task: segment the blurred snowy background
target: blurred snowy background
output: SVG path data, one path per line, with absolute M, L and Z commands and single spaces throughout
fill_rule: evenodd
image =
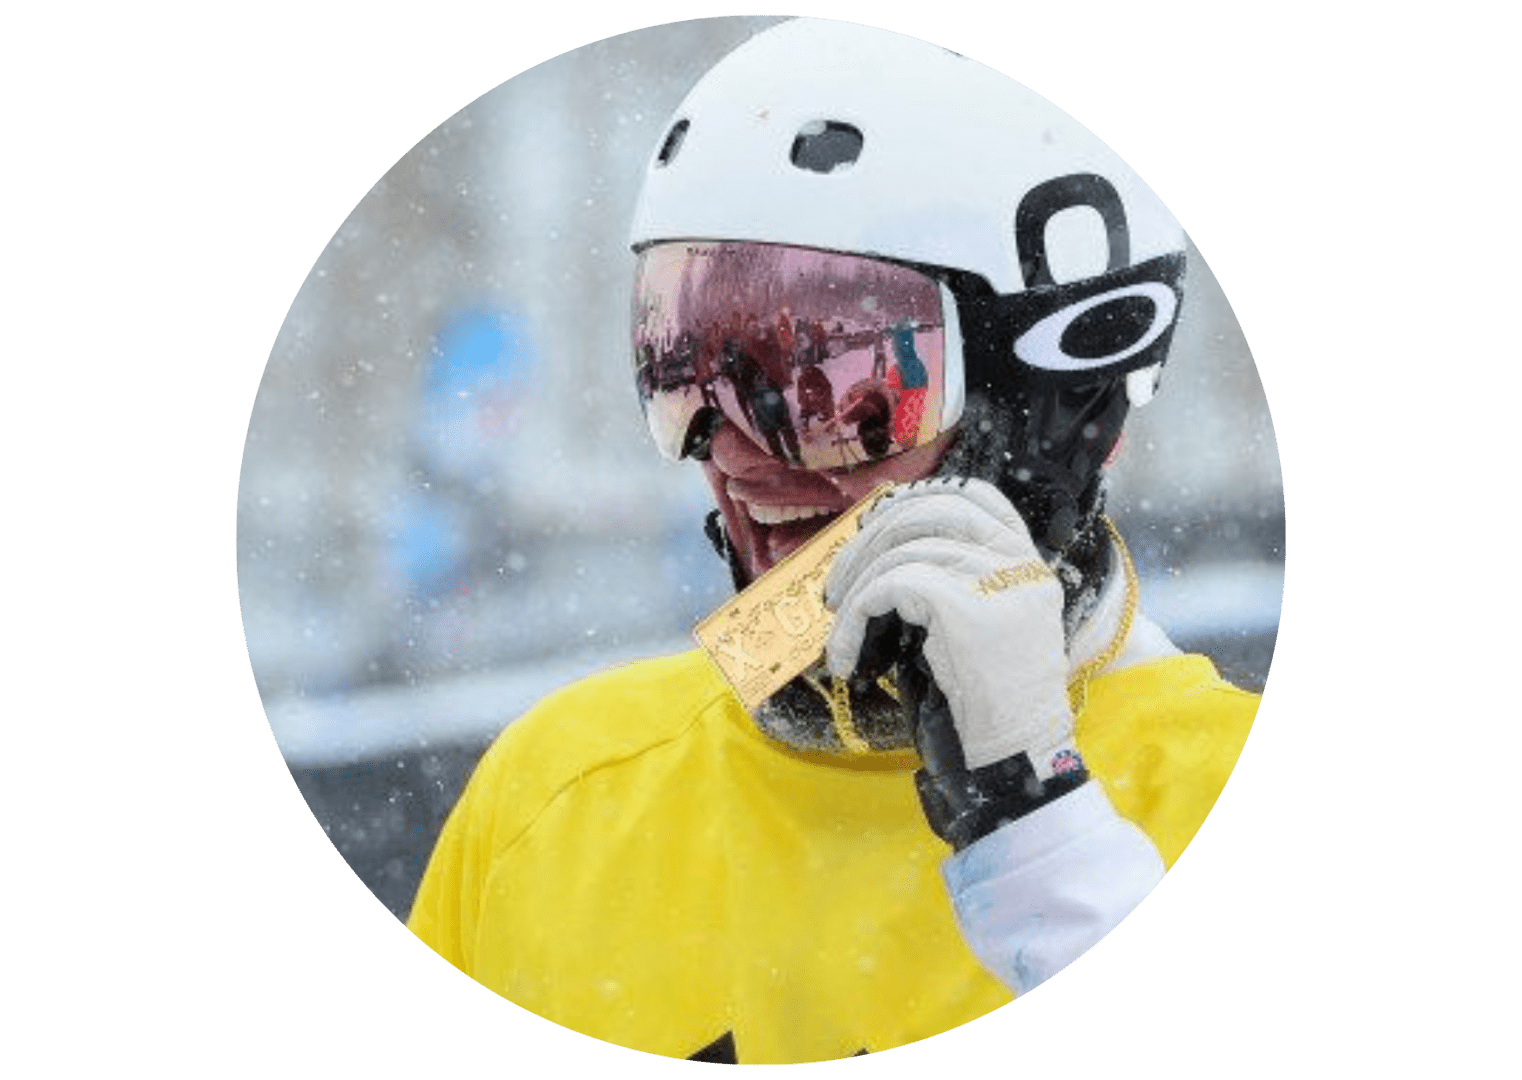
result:
M 739 18 L 670 24 L 593 44 L 529 70 L 469 105 L 420 142 L 364 197 L 317 260 L 277 338 L 252 412 L 239 495 L 238 578 L 250 660 L 274 733 L 303 795 L 345 859 L 391 910 L 404 917 L 436 834 L 481 750 L 500 729 L 549 690 L 618 661 L 690 647 L 690 627 L 729 593 L 727 573 L 701 533 L 709 498 L 697 470 L 664 463 L 643 427 L 628 358 L 628 292 L 634 262 L 624 239 L 642 171 L 673 107 L 710 64 L 773 18 Z M 1230 679 L 1261 689 L 1277 631 L 1284 556 L 1283 502 L 1272 426 L 1248 349 L 1225 300 L 1198 253 L 1191 250 L 1186 302 L 1159 398 L 1131 417 L 1109 504 L 1143 576 L 1143 606 L 1183 647 L 1209 653 Z

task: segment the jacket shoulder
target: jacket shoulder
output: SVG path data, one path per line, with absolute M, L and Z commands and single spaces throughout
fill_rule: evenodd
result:
M 1246 712 L 1250 722 L 1261 696 L 1239 688 L 1222 678 L 1209 658 L 1198 654 L 1178 653 L 1141 662 L 1100 676 L 1090 684 L 1086 712 L 1093 710 L 1095 722 L 1103 722 L 1107 715 L 1156 709 L 1176 713 L 1181 707 L 1230 713 Z
M 1223 680 L 1208 657 L 1181 654 L 1129 667 L 1094 680 L 1075 726 L 1078 744 L 1090 768 L 1122 815 L 1144 828 L 1170 867 L 1196 832 L 1229 778 L 1253 724 L 1260 698 Z
M 500 843 L 527 824 L 557 794 L 591 772 L 640 757 L 648 751 L 680 738 L 694 727 L 710 709 L 732 695 L 715 668 L 699 649 L 686 653 L 634 662 L 585 678 L 547 696 L 502 732 L 485 754 L 471 780 L 468 793 L 493 804 L 494 829 Z

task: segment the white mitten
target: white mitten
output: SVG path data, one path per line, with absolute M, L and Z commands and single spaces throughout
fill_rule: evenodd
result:
M 1073 720 L 1065 687 L 1068 668 L 1062 622 L 1063 592 L 1059 581 L 1041 558 L 1019 513 L 998 489 L 983 480 L 939 479 L 919 482 L 895 490 L 864 517 L 860 533 L 838 554 L 826 584 L 825 600 L 837 614 L 825 651 L 831 673 L 844 677 L 856 669 L 869 619 L 896 611 L 902 620 L 925 629 L 923 654 L 948 705 L 969 771 L 1025 753 L 1039 781 L 1081 766 L 1073 746 Z

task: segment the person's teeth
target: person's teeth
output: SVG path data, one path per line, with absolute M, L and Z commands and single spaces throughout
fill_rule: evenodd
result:
M 753 504 L 748 507 L 750 517 L 757 523 L 767 525 L 775 525 L 797 520 L 828 514 L 830 510 L 824 507 L 794 506 L 766 506 Z

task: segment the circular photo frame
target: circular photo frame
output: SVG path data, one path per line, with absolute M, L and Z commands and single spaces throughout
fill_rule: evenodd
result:
M 388 171 L 342 224 L 302 286 L 271 353 L 250 423 L 239 494 L 238 579 L 250 660 L 273 733 L 305 799 L 347 863 L 381 902 L 458 969 L 527 1010 L 605 1041 L 673 1058 L 791 1064 L 879 1052 L 952 1029 L 1026 994 L 1097 942 L 1145 897 L 1201 826 L 1245 744 L 1273 654 L 1284 578 L 1284 503 L 1272 423 L 1247 343 L 1204 259 L 1146 184 L 1078 122 L 1006 76 L 928 43 L 851 23 L 760 17 L 708 19 L 649 28 L 587 45 L 513 78 L 444 122 Z M 764 668 L 778 684 L 751 702 L 742 683 Z

